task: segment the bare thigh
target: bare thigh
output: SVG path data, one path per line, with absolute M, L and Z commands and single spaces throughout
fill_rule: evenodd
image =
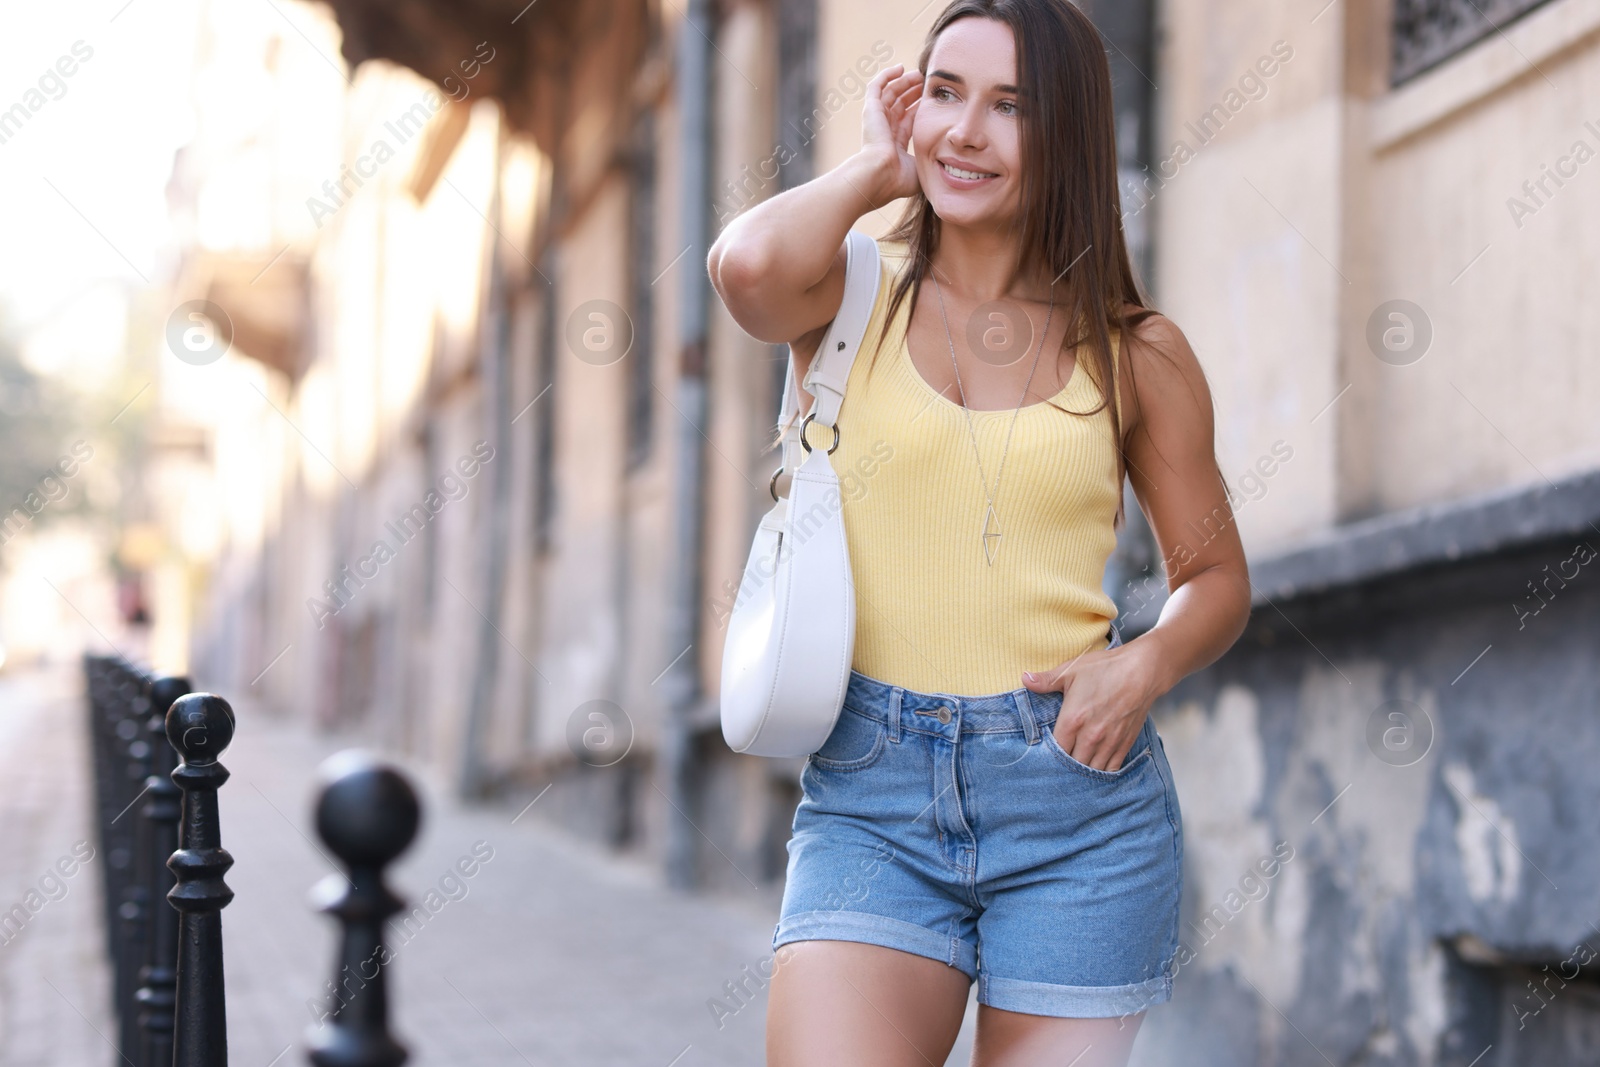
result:
M 784 944 L 776 952 L 776 967 L 769 987 L 766 1032 L 767 1067 L 942 1067 L 958 1035 L 971 985 L 965 973 L 940 961 L 885 947 L 848 941 L 812 940 Z
M 1144 1018 L 1143 1012 L 1117 1018 L 1071 1019 L 1016 1013 L 981 1004 L 979 1008 L 971 1067 L 1126 1067 L 1134 1038 Z

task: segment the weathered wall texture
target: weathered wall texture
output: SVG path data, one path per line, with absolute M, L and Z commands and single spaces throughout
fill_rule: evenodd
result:
M 1185 937 L 1173 1009 L 1151 1016 L 1147 1063 L 1165 1062 L 1161 1050 L 1187 1049 L 1184 1062 L 1226 1064 L 1334 1062 L 1372 1064 L 1467 1063 L 1493 1045 L 1481 1063 L 1592 1062 L 1600 1047 L 1593 960 L 1600 957 L 1600 897 L 1591 842 L 1600 828 L 1600 792 L 1591 769 L 1600 734 L 1600 684 L 1592 658 L 1600 585 L 1591 585 L 1600 497 L 1593 477 L 1577 490 L 1587 517 L 1560 536 L 1506 542 L 1448 565 L 1388 574 L 1333 595 L 1307 595 L 1267 607 L 1225 661 L 1171 693 L 1156 715 L 1179 785 L 1186 835 Z M 1252 868 L 1276 849 L 1291 856 L 1271 878 Z M 1547 504 L 1514 497 L 1523 516 L 1551 515 Z M 1398 540 L 1391 533 L 1372 533 L 1373 554 Z M 1195 1058 L 1196 1035 L 1208 1052 Z
M 1155 713 L 1178 780 L 1187 834 L 1184 952 L 1172 1009 L 1151 1015 L 1138 1062 L 1216 1064 L 1455 1064 L 1588 1063 L 1600 1055 L 1600 904 L 1591 845 L 1597 833 L 1595 619 L 1600 593 L 1591 573 L 1600 537 L 1593 421 L 1597 317 L 1578 292 L 1595 281 L 1596 230 L 1575 140 L 1600 150 L 1589 86 L 1600 71 L 1600 4 L 1552 2 L 1397 90 L 1386 85 L 1389 4 L 1169 4 L 1163 79 L 1164 144 L 1199 141 L 1193 122 L 1279 40 L 1294 52 L 1157 193 L 1157 299 L 1191 337 L 1217 397 L 1219 462 L 1230 482 L 1280 439 L 1294 456 L 1259 468 L 1236 509 L 1257 589 L 1252 626 L 1228 656 L 1169 695 Z M 1565 182 L 1521 190 L 1563 156 Z M 1255 864 L 1278 848 L 1293 856 L 1264 878 Z M 1507 199 L 1541 202 L 1530 214 Z

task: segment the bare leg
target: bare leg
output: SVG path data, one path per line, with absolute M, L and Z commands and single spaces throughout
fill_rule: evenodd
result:
M 767 1067 L 943 1067 L 960 1029 L 971 983 L 963 972 L 938 960 L 870 944 L 831 940 L 813 940 L 786 944 L 777 949 L 776 966 L 769 989 L 766 1035 Z
M 1144 1017 L 1144 1011 L 1118 1018 L 1075 1019 L 1051 1017 L 1011 1012 L 980 1004 L 971 1067 L 1126 1067 L 1134 1039 Z

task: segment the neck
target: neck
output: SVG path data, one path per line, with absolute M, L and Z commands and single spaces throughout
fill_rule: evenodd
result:
M 1002 299 L 1047 302 L 1060 293 L 1059 282 L 1054 290 L 1042 267 L 1025 270 L 1020 263 L 1020 250 L 1014 235 L 1005 229 L 979 229 L 942 222 L 938 250 L 931 258 L 931 268 L 942 288 L 979 304 Z

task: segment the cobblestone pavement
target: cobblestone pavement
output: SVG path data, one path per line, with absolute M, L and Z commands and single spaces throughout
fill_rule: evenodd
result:
M 414 1064 L 477 1067 L 616 1064 L 631 1067 L 751 1066 L 763 1063 L 765 990 L 742 1002 L 729 998 L 726 986 L 767 961 L 780 890 L 743 898 L 681 893 L 665 888 L 652 862 L 608 853 L 513 808 L 461 806 L 425 769 L 405 764 L 424 794 L 424 822 L 418 840 L 391 872 L 391 884 L 414 908 L 433 890 L 433 911 L 390 933 L 391 1019 Z M 311 813 L 316 765 L 328 754 L 348 745 L 235 700 L 239 729 L 223 760 L 233 775 L 220 793 L 222 840 L 236 860 L 226 879 L 237 896 L 223 913 L 231 1066 L 282 1067 L 305 1062 L 305 1037 L 329 1002 L 318 998 L 332 972 L 335 924 L 309 904 L 309 889 L 336 868 L 313 835 Z M 107 994 L 97 857 L 71 880 L 67 896 L 44 907 L 12 943 L 0 945 L 0 1067 L 94 1067 L 115 1062 Z M 0 817 L 7 828 L 0 860 L 0 901 L 9 909 L 74 842 L 92 838 L 82 704 L 75 670 L 0 676 Z M 974 1009 L 973 1003 L 950 1065 L 967 1063 Z M 715 997 L 736 1010 L 718 1020 L 707 1004 Z M 455 870 L 463 856 L 479 861 L 469 878 Z

